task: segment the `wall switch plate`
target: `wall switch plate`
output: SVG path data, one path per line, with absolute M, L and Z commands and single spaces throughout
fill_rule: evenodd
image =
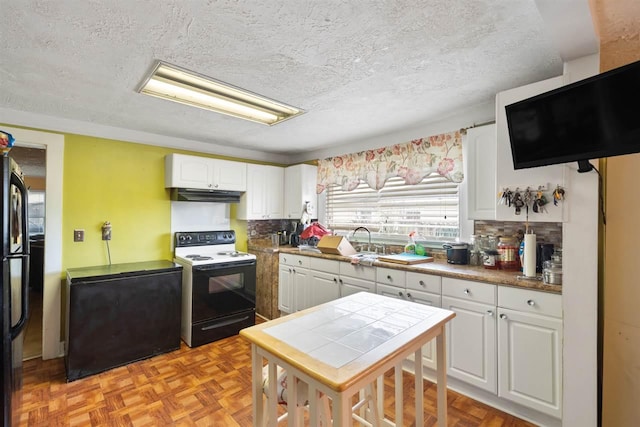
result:
M 85 230 L 83 229 L 74 229 L 74 242 L 83 242 L 84 240 L 84 236 Z

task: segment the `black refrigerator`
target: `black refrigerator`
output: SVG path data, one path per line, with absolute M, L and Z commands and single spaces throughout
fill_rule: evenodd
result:
M 2 263 L 1 269 L 2 287 L 0 295 L 2 343 L 1 361 L 2 369 L 2 402 L 1 411 L 3 426 L 17 425 L 17 410 L 20 406 L 22 382 L 22 362 L 23 330 L 26 324 L 28 311 L 29 242 L 27 228 L 27 190 L 24 184 L 20 170 L 14 160 L 8 156 L 11 145 L 7 146 L 7 134 L 0 131 L 1 167 L 2 182 L 0 189 L 1 219 Z

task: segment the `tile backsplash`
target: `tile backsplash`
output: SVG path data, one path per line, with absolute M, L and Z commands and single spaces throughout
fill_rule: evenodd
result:
M 476 220 L 474 223 L 474 234 L 484 235 L 505 236 L 516 236 L 521 240 L 524 235 L 525 227 L 524 223 L 509 221 L 494 221 Z M 529 228 L 536 236 L 536 242 L 553 243 L 555 248 L 562 247 L 562 223 L 534 222 L 529 222 Z
M 247 235 L 249 240 L 263 239 L 269 237 L 269 234 L 284 230 L 291 232 L 293 231 L 293 222 L 287 219 L 277 220 L 263 220 L 247 221 Z

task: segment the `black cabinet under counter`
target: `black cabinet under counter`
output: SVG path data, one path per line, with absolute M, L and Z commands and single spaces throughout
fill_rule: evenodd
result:
M 169 261 L 150 261 L 69 269 L 67 273 L 66 292 L 66 341 L 65 364 L 68 382 L 110 369 L 180 348 L 181 301 L 182 295 L 182 267 Z

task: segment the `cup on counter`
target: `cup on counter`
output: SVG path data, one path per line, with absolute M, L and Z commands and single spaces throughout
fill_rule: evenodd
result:
M 271 240 L 271 244 L 273 248 L 277 248 L 279 247 L 280 237 L 277 233 L 271 233 L 270 236 Z

